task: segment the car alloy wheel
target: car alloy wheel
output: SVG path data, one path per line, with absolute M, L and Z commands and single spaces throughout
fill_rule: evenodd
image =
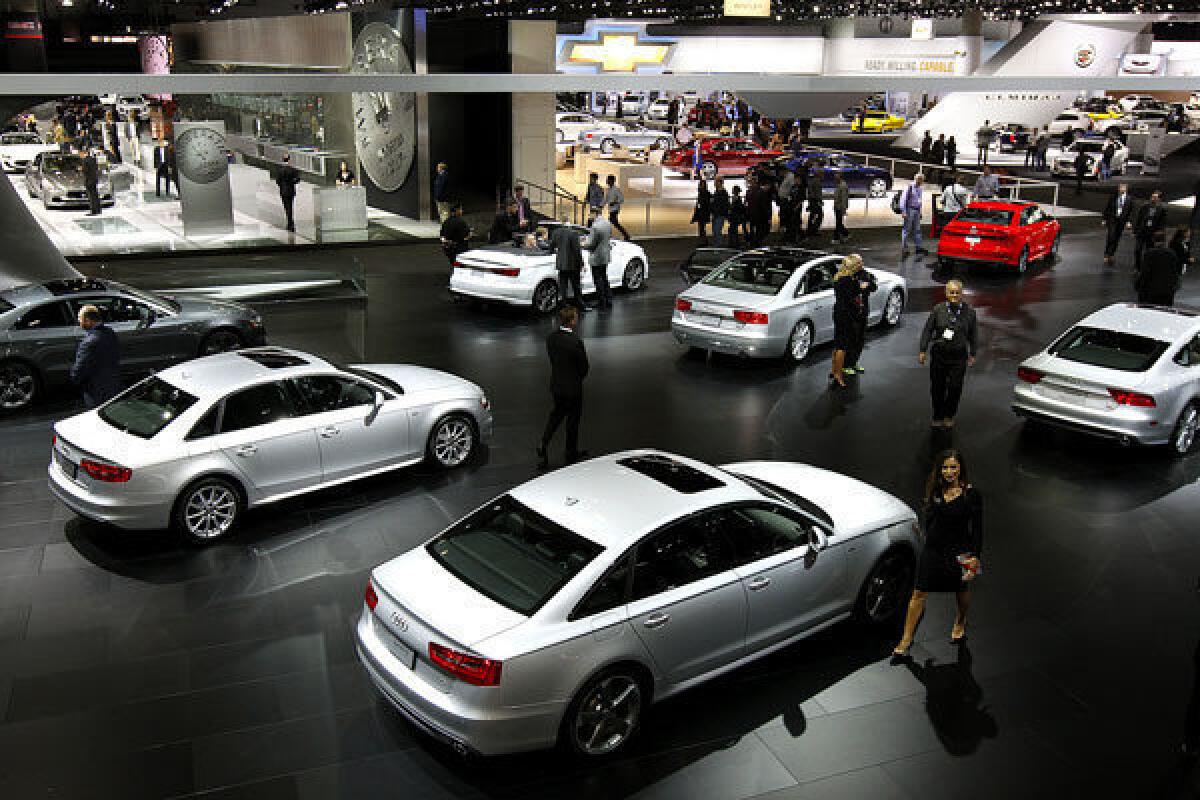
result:
M 240 512 L 240 497 L 236 489 L 224 479 L 212 478 L 201 481 L 186 491 L 180 504 L 178 522 L 183 532 L 194 541 L 205 542 L 214 540 L 228 533 L 234 525 Z
M 559 291 L 557 283 L 552 280 L 545 280 L 537 286 L 534 292 L 532 304 L 536 312 L 543 313 L 549 313 L 557 307 L 559 300 Z
M 1177 456 L 1187 456 L 1191 451 L 1194 445 L 1198 428 L 1200 428 L 1200 411 L 1194 403 L 1189 403 L 1182 412 L 1176 426 L 1172 439 L 1172 445 Z
M 615 145 L 615 141 L 609 137 L 605 137 L 600 143 L 600 151 L 605 154 L 610 154 L 613 152 Z
M 889 188 L 886 180 L 882 178 L 874 178 L 869 185 L 869 195 L 874 198 L 877 198 L 885 196 Z
M 8 361 L 0 365 L 0 409 L 7 411 L 15 411 L 24 409 L 32 404 L 37 394 L 38 383 L 36 374 L 31 366 L 19 361 Z
M 903 292 L 899 289 L 893 289 L 886 300 L 883 315 L 883 324 L 888 327 L 895 326 L 899 321 L 903 308 Z
M 718 168 L 715 162 L 709 161 L 702 162 L 701 171 L 701 176 L 706 180 L 714 180 L 718 173 Z
M 801 321 L 796 324 L 789 338 L 787 354 L 792 363 L 800 363 L 806 358 L 811 350 L 813 334 L 811 325 L 806 321 Z
M 640 258 L 633 258 L 627 264 L 624 271 L 623 280 L 623 285 L 626 290 L 631 291 L 635 291 L 639 289 L 644 285 L 645 279 L 645 266 Z
M 474 451 L 476 438 L 474 428 L 466 418 L 460 415 L 451 415 L 438 422 L 430 436 L 428 451 L 433 460 L 442 468 L 449 469 L 457 467 L 468 461 Z
M 1049 256 L 1052 263 L 1056 261 L 1058 257 L 1061 237 L 1061 235 L 1056 233 L 1052 246 L 1049 252 Z
M 1028 267 L 1029 253 L 1028 247 L 1022 248 L 1017 265 L 1017 272 L 1022 274 L 1026 272 Z
M 227 329 L 219 329 L 208 334 L 204 339 L 201 346 L 201 355 L 209 355 L 227 352 L 239 349 L 244 345 L 241 336 L 235 331 Z
M 871 624 L 884 624 L 894 619 L 905 606 L 912 588 L 913 568 L 910 558 L 902 552 L 893 550 L 882 557 L 869 574 L 861 589 L 858 609 L 861 619 Z
M 569 723 L 569 732 L 573 749 L 585 756 L 594 757 L 609 755 L 625 744 L 635 731 L 641 716 L 642 694 L 640 683 L 633 676 L 623 673 L 615 673 L 600 677 L 586 688 L 579 698 Z

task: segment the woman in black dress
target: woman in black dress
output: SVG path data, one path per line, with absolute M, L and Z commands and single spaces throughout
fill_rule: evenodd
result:
M 830 388 L 846 389 L 844 376 L 847 352 L 853 349 L 863 305 L 864 291 L 870 285 L 864 281 L 863 261 L 860 255 L 853 253 L 844 258 L 834 278 L 835 305 L 833 310 L 834 332 L 834 349 L 829 380 Z
M 349 168 L 346 161 L 342 160 L 340 164 L 338 171 L 335 176 L 335 184 L 340 187 L 346 187 L 355 185 L 355 175 Z
M 965 462 L 957 450 L 946 450 L 938 457 L 927 483 L 925 502 L 924 546 L 918 562 L 915 588 L 909 604 L 902 638 L 893 651 L 894 656 L 907 656 L 929 592 L 955 592 L 958 612 L 950 636 L 951 644 L 960 644 L 965 638 L 966 615 L 970 604 L 970 582 L 979 569 L 982 544 L 982 499 L 978 491 L 969 483 Z
M 697 225 L 701 245 L 705 247 L 708 243 L 706 228 L 710 221 L 711 215 L 711 194 L 706 180 L 701 180 L 698 185 L 697 196 L 691 222 Z

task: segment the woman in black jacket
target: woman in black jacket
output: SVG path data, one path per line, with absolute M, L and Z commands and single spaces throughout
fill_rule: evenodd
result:
M 729 247 L 741 247 L 742 237 L 749 237 L 746 229 L 747 219 L 747 210 L 740 186 L 735 185 L 732 190 L 729 215 Z
M 728 192 L 724 187 L 724 179 L 718 176 L 714 183 L 714 190 L 711 196 L 710 204 L 713 238 L 714 245 L 720 248 L 723 244 L 723 237 L 724 227 L 730 215 L 730 197 Z
M 844 371 L 847 352 L 853 348 L 863 299 L 862 266 L 863 262 L 860 255 L 853 253 L 844 257 L 834 279 L 835 302 L 833 311 L 834 333 L 834 349 L 829 380 L 830 388 L 845 389 Z
M 705 247 L 708 243 L 706 228 L 710 221 L 711 215 L 711 194 L 706 180 L 699 180 L 697 196 L 691 222 L 697 225 L 701 245 Z
M 951 644 L 960 644 L 965 638 L 966 618 L 970 603 L 970 583 L 979 572 L 982 543 L 982 496 L 970 483 L 964 459 L 958 450 L 946 450 L 938 456 L 927 482 L 924 509 L 924 545 L 918 561 L 915 588 L 908 607 L 903 634 L 893 653 L 897 657 L 907 657 L 929 592 L 954 592 L 956 597 L 957 613 L 950 637 Z
M 1185 269 L 1190 259 L 1191 237 L 1191 233 L 1188 226 L 1180 226 L 1176 228 L 1167 247 L 1175 254 L 1182 268 L 1181 273 Z

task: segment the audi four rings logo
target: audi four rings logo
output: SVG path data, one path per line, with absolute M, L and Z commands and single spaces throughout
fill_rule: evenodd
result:
M 394 624 L 400 631 L 405 632 L 409 630 L 409 625 L 407 621 L 396 612 L 391 612 L 391 619 Z

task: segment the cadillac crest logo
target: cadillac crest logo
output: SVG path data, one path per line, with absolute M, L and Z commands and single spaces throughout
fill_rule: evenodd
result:
M 1097 50 L 1094 44 L 1081 44 L 1076 47 L 1074 58 L 1074 62 L 1077 67 L 1081 69 L 1086 69 L 1090 67 L 1094 64 L 1097 54 Z

